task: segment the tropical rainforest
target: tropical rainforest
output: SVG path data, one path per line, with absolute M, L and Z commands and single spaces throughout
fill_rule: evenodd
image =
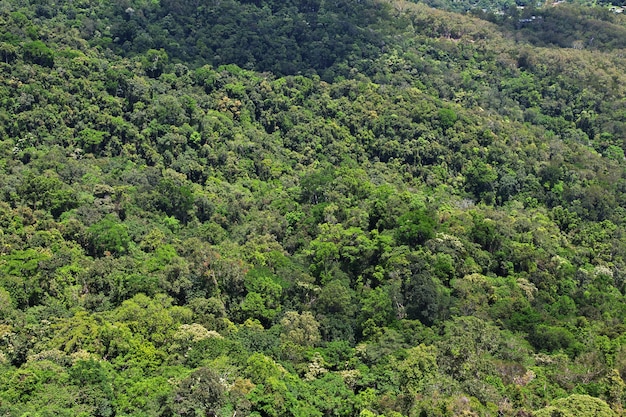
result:
M 626 20 L 619 7 L 598 3 L 527 4 L 443 1 L 428 4 L 398 0 L 0 0 L 0 415 L 9 417 L 90 416 L 423 417 L 466 416 L 571 417 L 623 415 L 626 399 Z

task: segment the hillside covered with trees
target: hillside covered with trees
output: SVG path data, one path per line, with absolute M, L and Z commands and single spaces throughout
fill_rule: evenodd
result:
M 0 1 L 0 416 L 312 416 L 619 416 L 626 403 L 626 82 L 626 20 L 605 8 L 567 4 L 489 14 L 459 14 L 401 0 L 249 0 Z

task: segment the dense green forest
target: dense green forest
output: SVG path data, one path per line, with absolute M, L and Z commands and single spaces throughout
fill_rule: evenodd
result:
M 626 19 L 608 8 L 569 4 L 507 9 L 505 14 L 459 14 L 401 0 L 132 0 L 0 0 L 0 416 L 23 417 L 73 416 L 361 416 L 528 416 L 622 416 L 626 395 Z

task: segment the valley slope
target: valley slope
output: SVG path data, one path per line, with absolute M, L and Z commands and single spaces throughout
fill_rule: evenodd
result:
M 626 127 L 625 20 L 606 8 L 565 4 L 497 15 L 452 13 L 405 1 L 89 1 L 4 1 L 0 8 L 0 412 L 1 416 L 455 416 L 610 416 L 622 414 L 626 372 L 626 177 L 624 169 Z

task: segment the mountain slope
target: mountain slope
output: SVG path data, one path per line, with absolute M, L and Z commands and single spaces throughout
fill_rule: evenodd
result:
M 0 16 L 0 183 L 0 412 L 5 415 L 363 415 L 547 415 L 552 412 L 609 415 L 621 413 L 626 362 L 624 347 L 624 199 L 624 59 L 617 47 L 573 49 L 526 42 L 517 29 L 405 2 L 100 2 L 5 3 Z

